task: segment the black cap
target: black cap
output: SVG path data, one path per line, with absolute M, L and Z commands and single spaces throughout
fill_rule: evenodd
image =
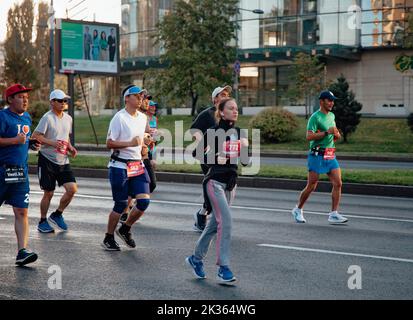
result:
M 325 90 L 327 91 L 322 91 L 319 96 L 319 99 L 322 100 L 322 99 L 335 100 L 337 99 L 331 91 Z

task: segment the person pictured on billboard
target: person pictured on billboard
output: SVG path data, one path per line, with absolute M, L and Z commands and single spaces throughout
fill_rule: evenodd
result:
M 100 59 L 98 60 L 104 61 L 108 61 L 108 43 L 105 31 L 102 31 L 101 33 L 100 40 L 99 45 L 100 43 Z
M 109 61 L 113 62 L 114 60 L 115 55 L 116 51 L 116 40 L 114 27 L 110 29 L 110 34 L 108 38 L 109 52 Z
M 89 27 L 87 26 L 85 27 L 84 40 L 84 59 L 86 60 L 90 60 L 90 54 L 92 43 L 92 37 L 90 33 L 89 32 Z
M 94 29 L 93 33 L 92 48 L 92 56 L 93 60 L 99 60 L 100 44 L 100 40 L 98 34 L 98 30 Z

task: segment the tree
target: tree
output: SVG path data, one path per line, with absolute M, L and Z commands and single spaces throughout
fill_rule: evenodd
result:
M 288 90 L 288 95 L 300 99 L 304 99 L 305 103 L 305 109 L 306 119 L 308 119 L 313 98 L 319 93 L 322 88 L 325 81 L 324 72 L 324 64 L 319 61 L 317 57 L 308 55 L 308 54 L 299 52 L 293 59 L 293 71 L 291 76 L 293 84 L 295 85 Z
M 49 48 L 50 40 L 50 35 L 48 25 L 49 14 L 48 11 L 48 4 L 44 2 L 40 2 L 38 5 L 38 13 L 36 31 L 36 36 L 34 44 L 35 52 L 33 59 L 34 65 L 37 72 L 39 83 L 40 88 L 39 92 L 39 96 L 47 96 L 49 91 L 49 79 L 50 71 L 49 67 L 50 59 L 50 52 Z
M 407 22 L 405 32 L 404 30 L 403 48 L 409 49 L 413 48 L 413 15 L 410 11 L 407 15 Z
M 211 93 L 214 87 L 230 82 L 232 77 L 231 66 L 235 59 L 235 48 L 228 45 L 235 35 L 236 22 L 232 19 L 237 11 L 237 0 L 176 0 L 173 11 L 162 20 L 157 26 L 158 30 L 155 39 L 155 43 L 160 44 L 166 51 L 160 57 L 160 61 L 168 64 L 168 67 L 160 70 L 149 70 L 145 75 L 149 89 L 159 95 L 184 103 L 191 99 L 191 114 L 194 115 L 198 101 Z
M 39 84 L 36 70 L 33 58 L 35 50 L 32 42 L 33 24 L 34 19 L 33 4 L 32 0 L 24 0 L 20 6 L 16 5 L 8 12 L 7 34 L 4 46 L 5 50 L 5 57 L 4 78 L 8 83 L 12 83 L 20 82 L 25 84 L 34 88 L 38 88 Z
M 353 92 L 349 90 L 349 85 L 343 74 L 342 74 L 337 78 L 336 82 L 330 85 L 329 89 L 337 98 L 332 111 L 335 115 L 337 128 L 341 131 L 345 143 L 349 142 L 348 141 L 348 135 L 356 131 L 357 126 L 360 122 L 361 114 L 357 113 L 362 109 L 362 104 L 355 100 L 355 96 Z
M 407 123 L 409 128 L 410 128 L 410 129 L 413 134 L 413 113 L 410 113 L 410 114 L 407 119 Z

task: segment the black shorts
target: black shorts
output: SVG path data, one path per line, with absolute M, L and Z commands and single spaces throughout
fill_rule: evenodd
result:
M 56 186 L 56 180 L 58 183 L 59 187 L 67 183 L 77 183 L 72 170 L 70 164 L 63 165 L 59 165 L 54 163 L 49 160 L 39 152 L 38 163 L 38 173 L 39 183 L 42 190 L 50 191 L 54 191 Z

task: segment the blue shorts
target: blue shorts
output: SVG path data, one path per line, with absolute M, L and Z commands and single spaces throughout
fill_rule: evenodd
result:
M 149 185 L 150 179 L 145 167 L 145 173 L 135 177 L 129 178 L 127 176 L 127 170 L 113 167 L 109 167 L 109 178 L 112 190 L 113 201 L 127 201 L 128 196 L 134 197 L 139 194 L 150 194 L 149 189 Z
M 311 171 L 319 174 L 323 174 L 328 173 L 335 169 L 339 169 L 340 167 L 338 162 L 335 158 L 331 160 L 324 160 L 322 155 L 313 155 L 309 154 L 308 157 L 308 171 Z
M 29 205 L 29 195 L 30 189 L 28 176 L 25 182 L 17 183 L 6 184 L 4 181 L 5 177 L 4 176 L 5 168 L 0 166 L 0 207 L 4 203 L 8 204 L 16 208 L 20 208 L 27 209 Z

